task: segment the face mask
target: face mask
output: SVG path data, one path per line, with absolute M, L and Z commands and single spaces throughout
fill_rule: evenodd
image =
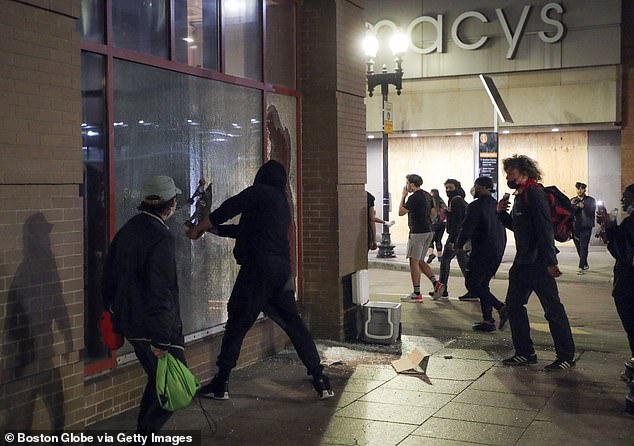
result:
M 507 182 L 507 186 L 512 189 L 518 189 L 520 185 L 515 181 L 517 180 L 508 180 Z
M 470 194 L 475 198 L 477 198 L 477 193 L 474 186 L 470 190 Z
M 634 204 L 631 204 L 625 208 L 625 212 L 629 214 L 633 214 L 634 212 Z

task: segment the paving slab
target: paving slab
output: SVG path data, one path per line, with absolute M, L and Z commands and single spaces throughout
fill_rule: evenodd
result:
M 378 421 L 373 421 L 340 417 L 334 417 L 330 422 L 322 437 L 321 444 L 327 445 L 380 446 L 391 446 L 399 444 L 402 440 L 414 431 L 418 427 L 410 424 L 393 423 Z M 296 446 L 300 444 L 296 442 Z
M 516 446 L 555 445 L 596 446 L 634 446 L 634 419 L 624 419 L 622 423 L 611 422 L 605 425 L 605 419 L 598 419 L 597 423 L 587 424 L 588 420 L 570 421 L 560 421 L 554 422 L 536 421 L 531 424 L 519 440 Z
M 409 375 L 401 374 L 385 383 L 382 387 L 392 389 L 399 389 L 422 392 L 447 394 L 452 395 L 457 395 L 470 385 L 473 381 L 463 380 L 453 380 L 436 378 L 432 379 L 428 377 L 419 375 Z
M 454 398 L 453 402 L 472 404 L 476 404 L 485 406 L 525 410 L 539 410 L 543 408 L 547 402 L 549 398 L 538 396 L 520 395 L 496 392 L 473 390 L 469 388 Z
M 494 362 L 488 361 L 461 359 L 447 359 L 441 356 L 434 355 L 430 359 L 426 374 L 431 379 L 437 378 L 459 380 L 473 380 L 477 379 L 493 366 Z
M 438 409 L 447 404 L 453 397 L 452 395 L 438 393 L 422 392 L 408 390 L 389 388 L 382 386 L 361 397 L 360 401 L 385 403 L 389 404 L 411 406 L 418 406 Z
M 539 412 L 535 410 L 522 410 L 505 408 L 501 408 L 454 402 L 450 402 L 433 415 L 434 417 L 468 421 L 517 427 L 524 428 L 528 427 Z
M 337 417 L 351 418 L 399 423 L 419 425 L 436 412 L 437 407 L 430 407 L 412 406 L 400 404 L 391 404 L 361 401 L 356 401 L 337 411 L 335 415 Z
M 427 437 L 411 436 L 405 439 L 399 446 L 422 446 L 420 445 L 429 446 L 481 446 L 481 443 L 476 443 L 459 441 Z
M 514 446 L 517 442 L 524 432 L 524 429 L 514 427 L 473 422 L 461 420 L 454 420 L 432 417 L 413 433 L 413 436 L 438 438 L 452 440 L 470 442 L 495 446 Z M 425 444 L 426 438 L 421 438 L 421 445 Z

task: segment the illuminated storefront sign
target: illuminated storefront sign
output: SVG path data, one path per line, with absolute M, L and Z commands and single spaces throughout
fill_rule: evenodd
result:
M 444 53 L 445 49 L 443 44 L 444 30 L 444 15 L 440 14 L 435 17 L 429 16 L 421 16 L 411 21 L 404 32 L 409 41 L 409 50 L 419 54 L 429 54 L 433 52 Z M 538 32 L 539 39 L 547 44 L 553 44 L 559 42 L 565 37 L 566 27 L 563 22 L 564 8 L 558 3 L 552 2 L 543 6 L 540 11 L 540 17 L 545 29 Z M 525 5 L 518 22 L 514 27 L 508 22 L 503 8 L 496 8 L 496 15 L 508 45 L 508 50 L 506 54 L 506 59 L 513 59 L 524 34 L 526 25 L 532 9 L 532 5 Z M 476 20 L 483 23 L 489 23 L 489 18 L 484 14 L 477 11 L 466 11 L 458 16 L 451 25 L 450 32 L 451 39 L 458 47 L 469 51 L 478 49 L 485 45 L 490 37 L 482 36 L 477 40 L 471 43 L 465 42 L 460 35 L 461 28 L 467 20 Z M 436 34 L 434 43 L 425 47 L 417 46 L 413 38 L 413 34 L 418 26 L 427 23 L 434 27 Z M 376 35 L 382 27 L 387 27 L 395 31 L 400 28 L 392 20 L 381 20 L 373 25 L 367 22 L 367 29 Z M 558 14 L 561 18 L 554 18 Z

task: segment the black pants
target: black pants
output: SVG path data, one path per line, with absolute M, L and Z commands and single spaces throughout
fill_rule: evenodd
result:
M 141 365 L 147 374 L 148 380 L 140 404 L 140 411 L 137 420 L 137 433 L 148 434 L 154 432 L 158 432 L 171 416 L 174 413 L 161 408 L 156 391 L 156 372 L 158 363 L 158 359 L 153 355 L 149 342 L 129 340 L 130 344 L 134 347 L 135 353 Z M 184 350 L 177 348 L 170 348 L 169 353 L 186 365 Z
M 259 314 L 263 312 L 281 327 L 289 337 L 299 357 L 311 375 L 318 376 L 322 373 L 323 368 L 314 342 L 311 335 L 299 314 L 295 300 L 295 295 L 292 289 L 287 286 L 290 270 L 288 264 L 271 261 L 265 266 L 242 266 L 235 283 L 228 304 L 228 317 L 219 355 L 217 359 L 218 373 L 222 379 L 228 379 L 230 372 L 235 366 L 239 357 L 241 346 L 246 334 L 255 322 Z
M 579 268 L 588 267 L 587 257 L 588 259 L 588 248 L 592 232 L 592 228 L 584 228 L 580 229 L 574 229 L 573 239 L 579 258 Z
M 530 356 L 535 353 L 530 333 L 530 327 L 526 307 L 530 295 L 534 291 L 537 295 L 544 310 L 544 315 L 548 323 L 558 359 L 573 360 L 575 348 L 568 318 L 563 305 L 560 301 L 556 282 L 554 278 L 549 275 L 545 265 L 531 264 L 527 265 L 513 265 L 509 272 L 509 285 L 506 299 L 506 303 L 515 351 L 518 355 Z
M 468 258 L 465 252 L 461 250 L 460 251 L 453 249 L 453 244 L 448 243 L 445 247 L 441 260 L 440 271 L 440 283 L 447 285 L 450 271 L 450 265 L 453 258 L 457 256 L 458 263 L 460 268 L 464 276 L 467 266 Z
M 503 258 L 496 259 L 478 258 L 470 257 L 468 265 L 464 272 L 465 276 L 465 285 L 470 294 L 479 297 L 483 320 L 488 321 L 493 321 L 492 308 L 499 310 L 504 304 L 491 293 L 489 285 L 491 280 L 496 273 Z
M 443 249 L 442 238 L 444 234 L 445 229 L 444 225 L 439 228 L 438 228 L 434 226 L 433 229 L 434 230 L 433 234 L 433 238 L 430 246 L 433 250 L 435 244 L 436 250 L 438 252 L 442 252 Z
M 620 318 L 627 335 L 632 356 L 634 358 L 634 289 L 629 293 L 624 293 L 614 297 L 615 304 Z

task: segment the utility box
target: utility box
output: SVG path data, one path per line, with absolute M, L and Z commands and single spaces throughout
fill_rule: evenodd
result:
M 401 331 L 401 304 L 389 302 L 367 302 L 362 306 L 363 322 L 363 340 L 368 343 L 391 344 L 400 339 Z

